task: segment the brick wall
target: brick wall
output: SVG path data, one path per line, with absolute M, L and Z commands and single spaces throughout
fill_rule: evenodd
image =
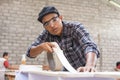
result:
M 105 71 L 112 71 L 115 66 L 116 61 L 119 61 L 119 56 L 120 56 L 119 52 L 120 46 L 120 36 L 119 38 L 120 30 L 120 16 L 119 11 L 120 13 L 120 8 L 118 8 L 112 5 L 106 0 L 0 0 L 0 52 L 2 57 L 2 53 L 5 51 L 9 52 L 10 57 L 9 59 L 11 64 L 20 64 L 21 56 L 22 54 L 26 53 L 26 51 L 28 47 L 35 39 L 38 35 L 43 29 L 42 24 L 41 24 L 37 21 L 37 17 L 39 12 L 42 8 L 43 6 L 48 5 L 53 5 L 57 7 L 60 12 L 64 17 L 64 20 L 70 20 L 79 21 L 84 24 L 84 25 L 90 33 L 92 37 L 95 41 L 99 47 L 101 53 L 101 57 L 98 62 L 97 66 L 98 70 Z M 31 59 L 27 58 L 27 64 L 43 64 L 45 63 L 44 58 L 46 58 L 44 54 L 42 54 L 35 59 Z

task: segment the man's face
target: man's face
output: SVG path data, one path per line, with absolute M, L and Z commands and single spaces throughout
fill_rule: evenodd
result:
M 54 13 L 50 13 L 52 14 L 49 14 L 43 17 L 43 18 L 42 22 L 45 29 L 49 31 L 49 33 L 53 34 L 51 35 L 56 35 L 60 36 L 62 32 L 63 27 L 62 22 L 62 16 L 58 16 L 58 15 Z
M 8 60 L 9 56 L 7 55 L 5 56 L 3 57 Z

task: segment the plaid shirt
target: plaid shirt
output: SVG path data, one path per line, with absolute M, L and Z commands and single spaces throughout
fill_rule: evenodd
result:
M 59 36 L 51 35 L 48 31 L 44 30 L 39 36 L 36 40 L 29 48 L 27 54 L 28 57 L 30 57 L 29 55 L 30 49 L 32 46 L 36 46 L 44 42 L 57 42 L 60 47 L 63 51 L 65 56 L 71 65 L 76 69 L 81 66 L 85 66 L 86 62 L 86 54 L 89 52 L 93 52 L 97 54 L 97 57 L 99 57 L 99 52 L 96 45 L 90 37 L 88 32 L 87 32 L 82 24 L 78 22 L 64 22 L 63 20 L 63 31 L 61 36 Z

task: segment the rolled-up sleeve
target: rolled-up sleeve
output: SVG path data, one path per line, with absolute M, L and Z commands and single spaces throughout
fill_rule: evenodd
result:
M 82 50 L 82 51 L 84 54 L 85 55 L 90 52 L 92 52 L 96 54 L 98 58 L 100 55 L 100 54 L 96 44 L 95 43 L 92 39 L 87 31 L 82 24 L 80 24 L 76 26 L 75 29 L 74 34 L 76 37 L 80 45 L 80 47 Z M 79 35 L 79 36 L 78 37 L 78 35 Z
M 96 46 L 95 48 L 95 44 L 93 44 L 90 46 L 91 45 L 86 46 L 84 53 L 86 54 L 90 52 L 96 53 L 97 57 L 97 59 L 100 55 L 99 51 L 98 50 Z
M 30 50 L 32 46 L 29 46 L 28 51 L 27 49 L 26 55 L 31 58 L 35 58 L 33 57 L 31 57 L 30 54 Z

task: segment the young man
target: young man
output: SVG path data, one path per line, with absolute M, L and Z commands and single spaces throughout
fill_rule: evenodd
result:
M 77 22 L 66 22 L 62 20 L 62 16 L 61 16 L 56 8 L 52 6 L 47 6 L 42 9 L 42 10 L 39 14 L 38 21 L 42 23 L 45 30 L 40 34 L 36 40 L 29 48 L 27 54 L 28 57 L 35 57 L 43 51 L 47 51 L 47 53 L 53 53 L 53 49 L 54 45 L 50 43 L 53 42 L 57 42 L 60 47 L 63 51 L 65 56 L 71 65 L 72 66 L 77 70 L 81 72 L 90 71 L 88 72 L 95 71 L 95 67 L 97 59 L 99 56 L 99 52 L 95 43 L 91 39 L 89 34 L 81 23 Z

